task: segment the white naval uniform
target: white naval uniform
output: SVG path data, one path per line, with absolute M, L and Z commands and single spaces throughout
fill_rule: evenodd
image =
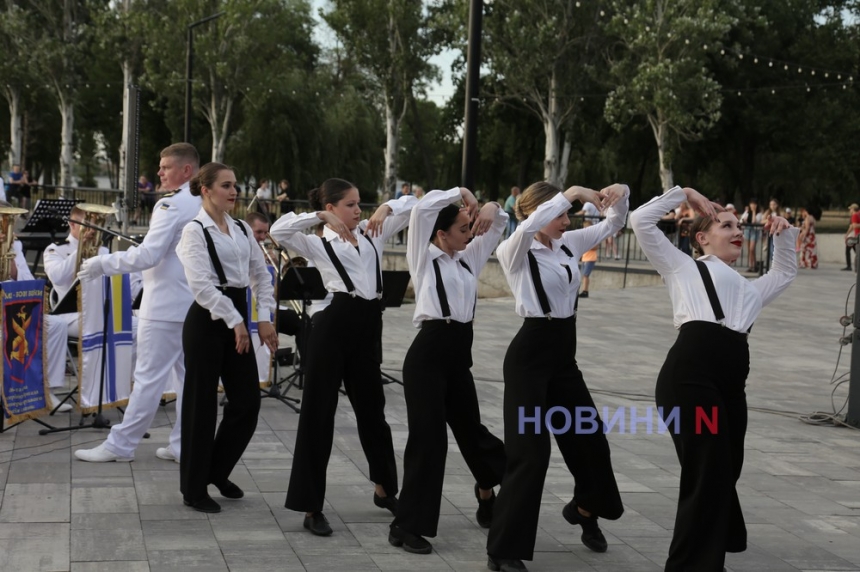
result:
M 65 322 L 52 315 L 46 314 L 45 319 L 45 328 L 44 347 L 47 353 L 47 370 L 48 384 L 51 389 L 65 387 L 66 352 L 67 336 Z M 22 281 L 35 280 L 24 256 L 21 242 L 17 240 L 13 244 L 18 280 Z
M 106 276 L 142 271 L 144 288 L 140 311 L 137 341 L 139 351 L 134 373 L 134 384 L 123 422 L 113 426 L 104 446 L 110 452 L 121 457 L 133 458 L 136 449 L 155 416 L 162 394 L 169 389 L 171 382 L 176 395 L 176 419 L 170 437 L 169 447 L 176 459 L 180 459 L 180 436 L 182 392 L 185 374 L 182 334 L 183 322 L 193 299 L 183 268 L 176 251 L 184 226 L 196 216 L 202 206 L 202 198 L 190 195 L 189 184 L 185 183 L 176 193 L 161 198 L 154 207 L 148 231 L 142 243 L 125 251 L 92 258 L 87 263 L 98 265 Z

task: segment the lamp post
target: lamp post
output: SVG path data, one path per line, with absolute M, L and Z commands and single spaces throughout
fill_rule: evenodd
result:
M 464 127 L 463 152 L 461 184 L 465 187 L 474 190 L 478 106 L 478 91 L 480 76 L 480 60 L 483 6 L 483 0 L 470 0 L 469 29 L 469 34 L 467 56 L 467 67 Z
M 192 105 L 192 81 L 193 43 L 193 29 L 198 26 L 223 16 L 226 12 L 221 12 L 189 24 L 187 28 L 187 43 L 186 76 L 185 118 L 184 131 L 184 141 L 191 144 L 191 127 Z

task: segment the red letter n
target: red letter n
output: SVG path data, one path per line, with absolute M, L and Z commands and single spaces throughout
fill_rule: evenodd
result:
M 711 418 L 709 419 L 701 406 L 696 406 L 695 425 L 695 431 L 697 435 L 702 433 L 702 422 L 703 420 L 708 430 L 713 435 L 718 433 L 718 409 L 716 406 L 712 406 L 711 411 Z

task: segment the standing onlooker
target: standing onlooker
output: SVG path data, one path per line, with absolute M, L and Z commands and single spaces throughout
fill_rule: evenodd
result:
M 793 226 L 796 226 L 797 220 L 793 214 L 792 209 L 786 206 L 785 211 L 785 215 L 784 215 L 789 224 Z
M 280 215 L 282 216 L 289 212 L 293 212 L 294 208 L 289 195 L 290 187 L 290 182 L 286 179 L 282 179 L 279 183 L 278 193 L 275 198 L 279 201 L 280 209 Z
M 271 219 L 270 210 L 270 203 L 274 197 L 271 189 L 269 186 L 269 179 L 261 179 L 259 186 L 256 191 L 255 196 L 257 200 L 258 208 Z
M 518 221 L 515 215 L 515 206 L 517 198 L 522 190 L 517 186 L 513 186 L 510 191 L 510 195 L 504 203 L 504 210 L 509 216 L 505 238 L 511 236 L 515 230 L 518 224 Z
M 148 180 L 146 176 L 140 175 L 137 187 L 139 195 L 139 211 L 135 216 L 136 224 L 145 224 L 149 218 L 147 211 L 151 215 L 156 199 L 155 189 L 152 183 Z
M 748 272 L 757 272 L 756 253 L 756 247 L 761 238 L 761 228 L 764 214 L 758 206 L 757 198 L 751 197 L 746 208 L 741 216 L 740 221 L 744 226 L 744 238 L 747 242 L 748 248 L 748 257 L 749 263 Z
M 20 197 L 20 188 L 23 178 L 23 174 L 21 170 L 21 165 L 15 164 L 9 174 L 6 189 L 6 194 L 10 203 L 13 199 L 17 199 L 15 204 Z
M 821 210 L 817 207 L 809 207 L 800 210 L 805 214 L 802 228 L 797 240 L 797 246 L 801 253 L 799 267 L 804 268 L 817 269 L 818 265 L 818 257 L 817 244 L 815 230 L 815 225 L 821 216 Z
M 860 207 L 857 203 L 852 203 L 849 207 L 850 219 L 850 223 L 845 236 L 846 250 L 845 248 L 846 263 L 846 267 L 841 270 L 845 271 L 852 271 L 852 252 L 856 251 L 857 242 L 860 235 Z
M 32 182 L 30 179 L 28 170 L 23 170 L 22 177 L 20 182 L 19 193 L 21 198 L 20 203 L 20 208 L 29 209 L 29 201 L 31 196 Z M 26 219 L 29 215 L 25 214 L 22 217 Z
M 589 296 L 590 275 L 594 268 L 598 259 L 598 251 L 599 245 L 596 245 L 584 253 L 583 254 L 580 261 L 581 265 L 582 285 L 579 294 L 579 298 L 588 298 Z M 583 229 L 593 225 L 590 221 L 583 221 Z
M 409 183 L 402 183 L 401 190 L 396 193 L 395 199 L 399 199 L 403 196 L 407 196 L 412 194 L 412 190 Z M 403 245 L 405 239 L 407 230 L 405 228 L 398 233 L 397 245 Z
M 772 197 L 769 202 L 769 208 L 764 212 L 763 221 L 764 225 L 768 223 L 772 217 L 782 216 L 782 211 L 778 200 Z M 774 245 L 772 237 L 766 235 L 764 236 L 768 241 L 768 262 L 773 259 L 774 249 Z
M 685 201 L 677 210 L 676 223 L 678 226 L 678 248 L 687 255 L 692 255 L 691 246 L 691 241 L 690 230 L 696 214 L 688 202 Z
M 423 187 L 416 185 L 413 188 L 413 194 L 416 198 L 420 200 L 424 195 L 425 193 Z

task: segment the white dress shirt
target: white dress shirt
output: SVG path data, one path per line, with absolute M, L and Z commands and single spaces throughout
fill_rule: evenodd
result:
M 473 239 L 463 251 L 454 252 L 453 258 L 430 242 L 438 214 L 443 208 L 460 200 L 461 190 L 457 187 L 446 191 L 436 190 L 427 193 L 411 211 L 406 255 L 416 297 L 416 307 L 412 322 L 418 328 L 424 320 L 443 319 L 447 318 L 464 323 L 472 322 L 477 294 L 477 279 L 504 231 L 509 217 L 501 208 L 497 209 L 496 217 L 489 231 Z M 451 316 L 443 315 L 437 290 L 435 271 L 433 265 L 434 260 L 438 261 Z M 471 272 L 461 265 L 460 260 L 468 265 Z
M 314 262 L 321 274 L 326 288 L 331 293 L 350 293 L 324 248 L 323 240 L 329 242 L 354 285 L 356 295 L 367 300 L 377 299 L 377 264 L 381 269 L 381 258 L 385 241 L 408 225 L 410 212 L 417 201 L 413 195 L 405 195 L 399 199 L 386 202 L 393 212 L 384 220 L 381 234 L 375 237 L 369 237 L 375 246 L 375 250 L 360 233 L 366 226 L 367 220 L 363 221 L 352 231 L 357 241 L 357 247 L 339 237 L 334 231 L 326 227 L 322 239 L 314 235 L 304 234 L 304 230 L 314 227 L 322 222 L 316 212 L 298 214 L 291 212 L 279 218 L 271 228 L 270 233 L 278 242 L 290 247 L 294 251 Z
M 624 226 L 628 208 L 629 188 L 624 198 L 606 211 L 606 219 L 590 227 L 564 232 L 561 239 L 552 241 L 552 249 L 548 248 L 535 239 L 536 234 L 554 219 L 570 210 L 571 204 L 562 193 L 543 203 L 525 220 L 520 223 L 514 233 L 497 247 L 496 254 L 516 301 L 516 313 L 523 318 L 545 317 L 536 292 L 528 261 L 528 251 L 532 252 L 538 264 L 541 280 L 551 308 L 550 316 L 556 318 L 567 318 L 574 315 L 580 282 L 580 275 L 577 263 L 582 254 L 598 245 L 606 238 L 613 235 Z M 565 245 L 571 252 L 570 257 L 560 248 Z
M 717 322 L 700 274 L 693 258 L 676 248 L 656 226 L 663 214 L 681 204 L 686 198 L 684 191 L 678 185 L 640 207 L 631 214 L 631 225 L 642 249 L 667 286 L 673 307 L 675 328 L 689 321 Z M 725 318 L 723 325 L 737 332 L 746 333 L 753 324 L 762 309 L 788 287 L 797 274 L 797 262 L 794 248 L 798 229 L 790 228 L 780 232 L 779 236 L 774 236 L 774 255 L 770 271 L 762 277 L 749 281 L 717 257 L 710 255 L 700 257 L 710 272 Z
M 255 239 L 249 225 L 243 221 L 237 221 L 246 229 L 247 235 L 243 234 L 232 217 L 224 215 L 228 233 L 223 233 L 205 210 L 201 208 L 194 220 L 199 221 L 209 231 L 227 282 L 223 287 L 244 288 L 251 286 L 257 302 L 258 317 L 269 316 L 275 309 L 274 290 L 264 256 Z M 184 268 L 186 279 L 195 299 L 200 306 L 210 311 L 213 321 L 222 319 L 230 329 L 242 322 L 242 317 L 230 298 L 217 289 L 221 285 L 208 249 L 203 230 L 197 222 L 192 221 L 185 226 L 176 252 Z
M 143 271 L 144 290 L 139 317 L 152 320 L 182 323 L 194 298 L 187 284 L 184 270 L 176 252 L 184 226 L 196 216 L 201 207 L 202 198 L 190 194 L 189 184 L 185 183 L 177 192 L 163 197 L 154 205 L 149 227 L 142 244 L 123 251 L 91 259 L 102 268 L 104 274 L 111 275 Z

